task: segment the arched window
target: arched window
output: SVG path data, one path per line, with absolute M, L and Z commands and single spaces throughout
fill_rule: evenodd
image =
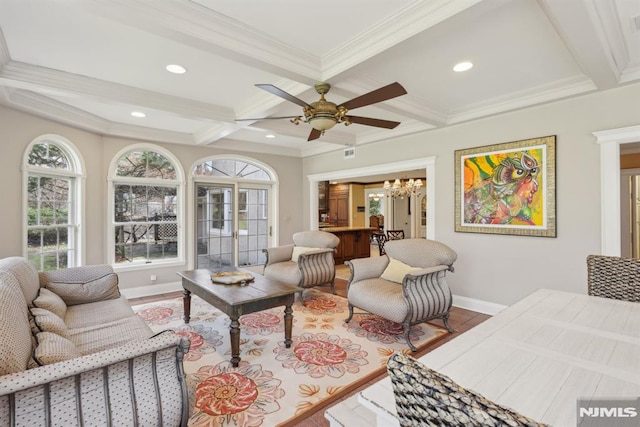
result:
M 75 147 L 67 139 L 57 135 L 44 135 L 33 140 L 26 150 L 23 163 L 23 169 L 25 185 L 26 217 L 25 237 L 26 257 L 35 264 L 39 271 L 53 270 L 81 265 L 84 257 L 82 252 L 81 225 L 83 221 L 81 214 L 83 165 Z
M 178 162 L 170 152 L 152 145 L 140 145 L 127 149 L 116 156 L 110 168 L 110 202 L 112 219 L 111 262 L 115 265 L 121 266 L 180 261 L 183 257 L 183 235 L 181 224 L 183 189 L 183 175 Z
M 205 160 L 195 165 L 192 173 L 196 192 L 196 220 L 195 235 L 197 251 L 196 268 L 214 268 L 224 266 L 242 266 L 264 264 L 265 258 L 262 249 L 267 248 L 271 242 L 272 230 L 271 220 L 274 216 L 275 203 L 273 202 L 276 173 L 266 166 L 252 159 L 218 157 Z

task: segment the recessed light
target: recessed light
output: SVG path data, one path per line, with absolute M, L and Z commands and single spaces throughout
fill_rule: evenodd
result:
M 146 117 L 146 114 L 142 112 L 138 111 L 134 111 L 130 113 L 133 117 L 142 118 Z
M 267 138 L 275 138 L 275 135 L 271 134 L 268 134 L 264 136 Z
M 177 74 L 183 74 L 187 72 L 186 68 L 176 64 L 171 64 L 166 66 L 166 70 L 172 73 Z
M 472 68 L 473 67 L 473 63 L 466 61 L 456 64 L 453 68 L 453 70 L 457 72 L 463 72 L 468 70 Z

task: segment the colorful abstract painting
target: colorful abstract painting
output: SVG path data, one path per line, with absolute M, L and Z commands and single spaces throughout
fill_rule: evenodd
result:
M 551 237 L 556 237 L 555 210 L 555 136 L 537 138 L 455 151 L 456 189 L 456 231 L 482 233 Z

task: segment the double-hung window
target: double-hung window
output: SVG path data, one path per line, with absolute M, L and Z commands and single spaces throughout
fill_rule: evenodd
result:
M 111 168 L 112 226 L 112 263 L 119 266 L 174 262 L 183 259 L 183 236 L 181 224 L 182 184 L 182 175 L 177 160 L 168 152 L 157 147 L 143 146 L 130 149 L 117 157 Z
M 82 162 L 75 149 L 67 139 L 56 135 L 44 135 L 35 139 L 29 146 L 25 155 L 24 165 L 26 210 L 25 219 L 25 239 L 26 255 L 39 271 L 53 270 L 81 265 L 83 257 L 81 246 L 81 232 Z

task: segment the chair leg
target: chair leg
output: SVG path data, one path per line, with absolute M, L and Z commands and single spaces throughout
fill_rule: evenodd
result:
M 332 294 L 336 295 L 334 294 L 336 294 L 335 287 L 335 280 L 336 279 L 332 280 L 330 284 L 330 287 Z
M 411 343 L 410 336 L 410 331 L 411 325 L 407 322 L 408 323 L 403 323 L 403 326 L 404 336 L 407 343 L 412 352 L 416 352 L 419 350 Z
M 348 304 L 349 314 L 348 318 L 346 320 L 345 318 L 345 323 L 347 323 L 352 319 L 354 312 L 354 308 L 352 304 Z
M 450 327 L 448 320 L 449 320 L 449 315 L 447 312 L 447 314 L 443 316 L 443 321 L 444 325 L 449 333 L 453 333 L 454 331 L 454 329 Z

